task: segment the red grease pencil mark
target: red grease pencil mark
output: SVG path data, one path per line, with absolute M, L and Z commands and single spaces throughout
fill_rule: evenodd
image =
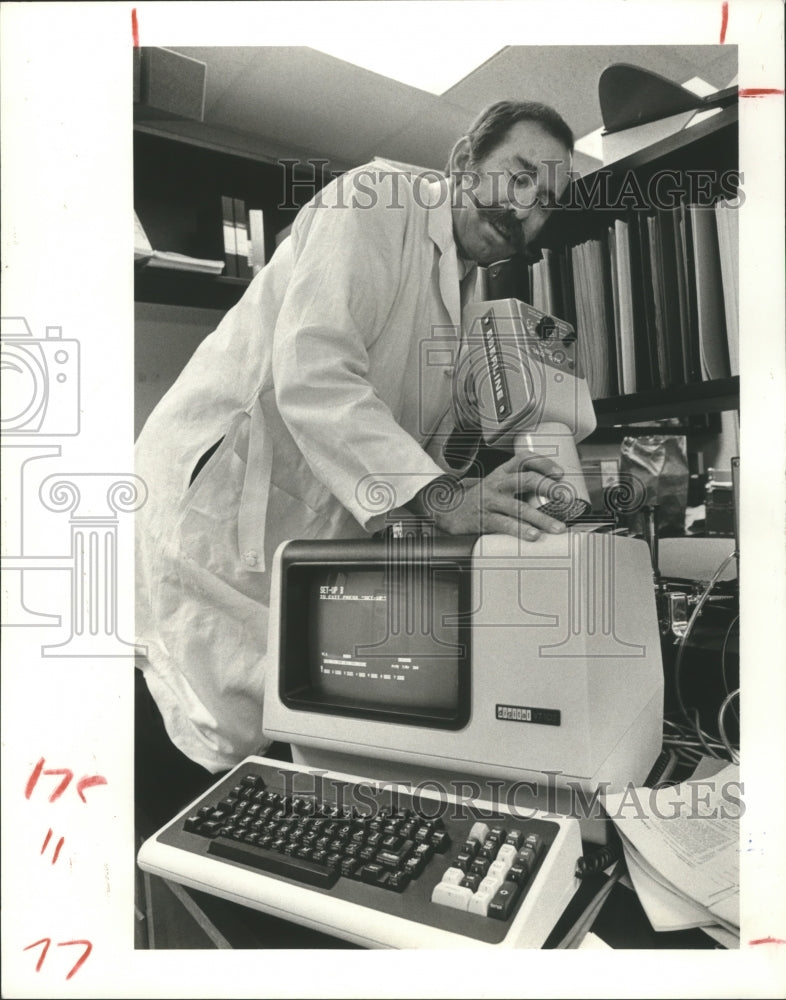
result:
M 94 775 L 92 776 L 85 776 L 78 781 L 76 789 L 82 801 L 86 803 L 86 799 L 82 790 L 99 785 L 103 785 L 107 784 L 106 778 L 100 775 Z
M 36 765 L 27 782 L 25 788 L 25 798 L 29 799 L 36 784 L 42 772 L 44 764 L 44 758 L 41 758 Z
M 765 944 L 786 944 L 786 940 L 770 936 L 760 939 L 750 940 L 749 943 L 750 946 Z
M 67 980 L 71 978 L 79 969 L 89 956 L 92 950 L 92 945 L 90 941 L 83 939 L 64 942 L 59 942 L 58 946 L 82 945 L 86 946 L 84 953 L 76 962 L 66 977 Z
M 139 33 L 137 13 L 136 8 L 132 8 L 131 16 L 132 26 L 132 34 L 133 44 L 134 48 L 139 47 Z
M 73 966 L 66 977 L 66 980 L 70 979 L 79 969 L 84 963 L 90 954 L 93 947 L 91 942 L 85 938 L 71 941 L 58 942 L 57 947 L 65 946 L 80 945 L 85 947 L 84 953 L 79 958 Z M 23 950 L 28 950 L 36 947 L 40 945 L 44 945 L 41 955 L 36 965 L 35 971 L 39 972 L 48 952 L 52 939 L 47 937 L 26 946 Z
M 781 95 L 784 93 L 783 89 L 769 88 L 743 88 L 738 90 L 738 95 L 741 97 L 760 97 L 770 95 Z
M 64 837 L 60 837 L 56 845 L 51 863 L 53 865 L 56 863 L 64 843 Z M 43 855 L 52 837 L 52 830 L 50 827 L 46 836 L 39 854 Z
M 728 21 L 728 4 L 727 0 L 722 3 L 722 15 L 720 37 L 720 43 L 724 45 Z
M 51 938 L 44 938 L 25 947 L 23 950 L 28 950 L 42 944 L 44 945 L 40 958 L 36 965 L 35 971 L 39 972 L 43 963 L 51 943 Z

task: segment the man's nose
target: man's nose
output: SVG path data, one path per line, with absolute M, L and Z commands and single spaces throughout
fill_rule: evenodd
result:
M 536 204 L 532 206 L 521 205 L 514 207 L 513 213 L 519 225 L 520 230 L 526 243 L 532 242 L 541 230 L 546 221 L 546 217 L 540 206 Z

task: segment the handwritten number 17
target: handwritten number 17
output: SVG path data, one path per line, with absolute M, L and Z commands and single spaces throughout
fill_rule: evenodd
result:
M 45 758 L 41 757 L 35 766 L 25 786 L 25 798 L 29 799 L 41 775 L 54 776 L 59 776 L 63 778 L 49 796 L 49 802 L 54 802 L 61 796 L 73 779 L 73 771 L 67 768 L 59 769 L 44 769 Z M 80 778 L 76 785 L 77 792 L 82 801 L 86 802 L 83 790 L 98 785 L 107 784 L 106 778 L 100 775 L 91 775 Z
M 75 963 L 66 977 L 68 981 L 79 969 L 84 963 L 92 951 L 92 945 L 90 941 L 83 939 L 57 943 L 58 947 L 64 946 L 79 945 L 85 946 L 84 952 Z M 39 972 L 46 957 L 49 948 L 51 944 L 51 938 L 44 938 L 25 947 L 23 950 L 28 950 L 43 944 L 42 953 L 36 965 L 35 971 Z

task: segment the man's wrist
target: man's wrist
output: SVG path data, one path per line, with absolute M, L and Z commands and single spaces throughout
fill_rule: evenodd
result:
M 447 473 L 433 479 L 416 493 L 406 506 L 413 513 L 420 517 L 434 519 L 439 515 L 454 510 L 459 503 L 464 490 L 459 478 Z

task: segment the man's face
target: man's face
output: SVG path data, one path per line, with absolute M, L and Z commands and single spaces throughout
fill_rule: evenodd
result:
M 500 144 L 480 163 L 471 163 L 468 140 L 462 139 L 454 150 L 451 162 L 451 173 L 456 173 L 453 210 L 454 233 L 461 256 L 485 266 L 522 252 L 534 241 L 569 181 L 570 155 L 567 147 L 534 122 L 519 122 L 512 126 Z

